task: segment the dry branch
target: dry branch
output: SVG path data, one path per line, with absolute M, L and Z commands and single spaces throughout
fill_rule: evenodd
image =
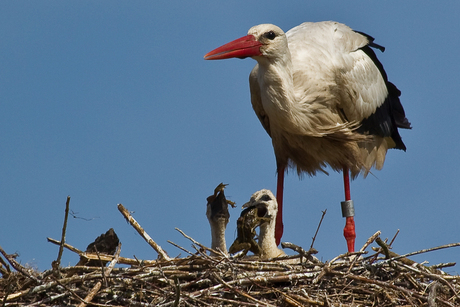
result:
M 14 259 L 15 257 L 6 253 L 0 246 L 0 252 L 7 260 L 14 269 L 21 273 L 25 276 L 37 283 L 40 283 L 40 280 L 31 273 L 31 270 L 24 267 L 20 264 Z
M 312 249 L 318 233 L 320 228 L 325 215 L 327 211 L 327 210 L 326 208 L 323 212 L 322 210 L 322 215 L 318 225 L 315 233 L 312 239 L 312 243 L 311 244 L 310 249 Z
M 70 201 L 70 196 L 67 196 L 65 212 L 63 228 L 62 229 L 61 241 L 57 259 L 56 260 L 52 262 L 52 265 L 55 270 L 59 269 L 62 256 L 65 242 L 65 238 L 67 226 L 68 217 L 69 213 Z
M 171 259 L 163 250 L 147 233 L 140 225 L 130 214 L 128 210 L 121 204 L 118 204 L 118 208 L 119 210 L 125 218 L 136 230 L 153 249 L 158 253 L 159 257 L 163 260 L 170 261 Z
M 415 255 L 433 251 L 448 248 L 456 247 L 460 246 L 460 243 L 451 243 L 453 244 L 448 244 L 440 246 L 427 249 L 424 249 L 417 251 L 401 255 L 399 255 L 393 252 L 389 252 L 389 255 L 392 257 L 384 261 L 374 264 L 374 266 L 380 266 L 389 263 L 396 260 L 405 259 L 404 261 L 409 263 L 408 264 L 410 265 L 416 262 L 413 261 L 405 258 Z

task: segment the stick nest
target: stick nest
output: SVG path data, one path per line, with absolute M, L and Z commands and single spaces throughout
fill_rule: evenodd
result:
M 48 240 L 81 255 L 77 265 L 63 268 L 59 266 L 61 251 L 52 269 L 42 272 L 23 266 L 16 261 L 14 255 L 8 255 L 0 246 L 0 274 L 0 305 L 5 306 L 180 306 L 394 306 L 460 306 L 460 277 L 447 274 L 439 269 L 455 264 L 442 264 L 435 267 L 428 267 L 410 260 L 404 255 L 400 256 L 389 251 L 388 246 L 380 240 L 378 232 L 370 238 L 359 252 L 343 254 L 327 262 L 321 262 L 311 255 L 313 250 L 307 252 L 291 243 L 290 247 L 296 251 L 296 255 L 262 261 L 257 258 L 231 257 L 217 250 L 211 250 L 180 231 L 183 235 L 192 241 L 195 251 L 191 252 L 171 242 L 190 256 L 170 258 L 145 232 L 126 211 L 120 204 L 119 209 L 150 245 L 157 251 L 159 256 L 157 260 L 142 260 L 120 257 L 121 244 L 116 245 L 115 255 L 102 254 L 101 250 L 94 252 L 90 250 L 84 252 L 64 243 L 65 226 L 61 241 Z M 379 244 L 369 256 L 365 250 L 374 241 Z M 417 253 L 460 245 L 458 243 L 423 251 Z M 112 229 L 106 234 L 114 234 Z
M 300 255 L 266 261 L 259 261 L 255 259 L 233 259 L 224 255 L 215 257 L 208 256 L 203 248 L 197 246 L 197 254 L 182 258 L 173 258 L 169 260 L 143 261 L 99 254 L 81 253 L 89 259 L 113 259 L 108 266 L 75 266 L 39 272 L 25 267 L 16 272 L 9 272 L 2 266 L 3 277 L 0 281 L 0 295 L 4 306 L 26 305 L 31 306 L 69 306 L 73 305 L 114 306 L 460 306 L 459 276 L 452 276 L 417 263 L 407 264 L 407 258 L 392 260 L 379 258 L 378 253 L 365 257 L 357 255 L 344 254 L 328 262 L 306 261 Z M 112 267 L 116 263 L 129 265 L 129 267 Z

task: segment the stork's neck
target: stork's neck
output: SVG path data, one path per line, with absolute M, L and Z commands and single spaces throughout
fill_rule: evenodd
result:
M 298 129 L 299 125 L 296 121 L 295 115 L 299 107 L 295 96 L 293 76 L 293 67 L 289 51 L 281 53 L 276 59 L 258 58 L 259 67 L 258 76 L 258 80 L 260 88 L 262 104 L 265 111 L 270 119 L 271 124 L 282 126 L 285 129 Z
M 218 249 L 222 251 L 223 253 L 227 254 L 227 250 L 226 246 L 225 235 L 226 225 L 228 221 L 226 222 L 222 219 L 218 219 L 213 221 L 209 221 L 211 229 L 212 240 L 211 244 L 211 248 L 214 249 Z
M 273 218 L 268 221 L 260 226 L 259 241 L 259 245 L 261 249 L 261 258 L 266 259 L 282 256 L 285 254 L 282 250 L 277 247 L 275 239 L 275 218 Z
M 259 74 L 258 72 L 259 83 L 261 87 L 262 100 L 269 99 L 275 107 L 284 112 L 288 112 L 289 108 L 295 102 L 294 91 L 294 86 L 292 72 L 292 65 L 290 53 L 288 51 L 274 60 L 266 59 L 259 60 Z

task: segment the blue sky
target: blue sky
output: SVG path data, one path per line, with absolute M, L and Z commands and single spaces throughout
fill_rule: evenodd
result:
M 336 20 L 373 36 L 387 51 L 378 54 L 390 79 L 402 92 L 401 100 L 414 129 L 401 132 L 408 152 L 390 150 L 383 170 L 352 182 L 352 198 L 355 202 L 358 248 L 377 230 L 390 239 L 401 229 L 392 249 L 400 254 L 460 241 L 459 172 L 460 133 L 458 128 L 460 109 L 458 92 L 460 77 L 459 2 L 409 1 L 186 1 L 1 1 L 0 7 L 0 246 L 9 253 L 18 252 L 20 261 L 46 270 L 57 256 L 58 248 L 46 241 L 46 237 L 60 238 L 67 194 L 71 196 L 71 209 L 77 218 L 70 217 L 66 242 L 82 250 L 100 234 L 113 227 L 123 243 L 122 256 L 155 259 L 157 255 L 124 220 L 117 208 L 118 202 L 127 207 L 155 241 L 172 256 L 185 254 L 166 242 L 172 241 L 191 250 L 189 242 L 173 229 L 177 227 L 203 244 L 210 245 L 209 225 L 205 216 L 206 198 L 220 182 L 229 184 L 225 194 L 241 207 L 255 191 L 264 188 L 276 190 L 275 161 L 270 139 L 255 116 L 249 101 L 248 75 L 256 61 L 250 60 L 203 61 L 203 55 L 217 46 L 244 35 L 251 26 L 262 23 L 273 23 L 287 30 L 305 21 Z M 323 261 L 347 251 L 342 232 L 345 221 L 341 216 L 340 203 L 343 199 L 342 174 L 333 173 L 300 179 L 291 171 L 285 181 L 284 240 L 309 248 L 323 209 L 327 212 L 315 244 Z M 416 261 L 460 263 L 460 249 L 451 248 L 414 257 Z M 226 240 L 233 242 L 239 209 L 232 209 Z M 65 251 L 62 265 L 76 264 L 78 255 Z M 446 271 L 459 274 L 457 266 Z

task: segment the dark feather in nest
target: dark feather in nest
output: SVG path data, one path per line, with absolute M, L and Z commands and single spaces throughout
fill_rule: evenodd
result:
M 119 242 L 118 236 L 116 234 L 113 228 L 110 228 L 105 234 L 101 234 L 100 236 L 96 238 L 94 242 L 90 243 L 87 247 L 86 252 L 95 253 L 99 253 L 111 255 L 114 255 Z M 107 261 L 89 260 L 83 257 L 80 257 L 80 261 L 76 265 L 97 266 L 101 266 L 101 263 L 104 267 L 107 263 Z

